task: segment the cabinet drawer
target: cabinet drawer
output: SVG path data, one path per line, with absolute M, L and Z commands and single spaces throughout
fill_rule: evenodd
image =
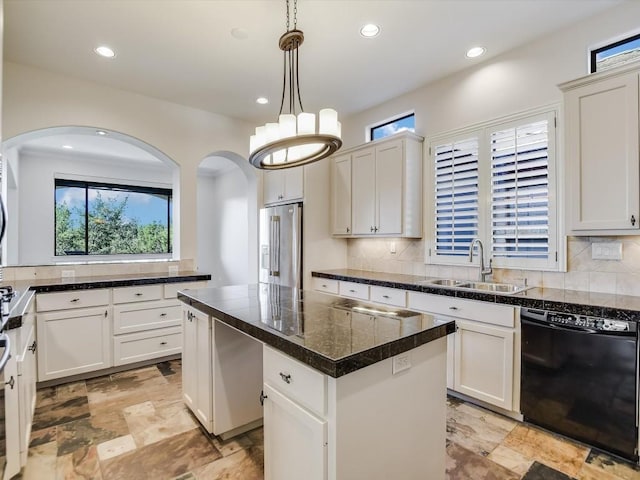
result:
M 197 289 L 206 288 L 208 282 L 202 281 L 198 282 L 190 282 L 174 283 L 164 284 L 164 299 L 173 299 L 177 298 L 177 292 L 182 290 L 193 289 Z
M 78 290 L 62 292 L 36 294 L 36 308 L 38 312 L 60 310 L 108 305 L 110 301 L 109 289 L 89 289 L 85 290 Z
M 352 282 L 339 281 L 339 294 L 346 297 L 355 298 L 365 300 L 369 300 L 369 285 Z
M 406 291 L 400 289 L 376 286 L 370 286 L 370 299 L 375 302 L 385 304 L 406 308 Z
M 152 285 L 144 285 L 132 287 L 113 288 L 113 304 L 138 302 L 142 301 L 159 300 L 163 298 L 163 285 L 159 284 Z
M 320 291 L 326 293 L 334 294 L 338 295 L 338 281 L 330 279 L 316 277 L 312 277 L 312 286 L 313 290 Z
M 412 292 L 409 292 L 408 299 L 408 308 L 452 317 L 475 320 L 490 324 L 499 325 L 512 328 L 515 327 L 516 308 L 512 306 L 499 305 L 491 303 L 478 301 L 460 299 L 452 297 Z
M 144 332 L 131 333 L 114 337 L 114 364 L 115 366 L 181 353 L 182 347 L 182 328 L 178 326 L 160 329 Z
M 326 412 L 326 375 L 314 370 L 298 361 L 275 350 L 265 346 L 263 350 L 263 372 L 264 382 L 277 389 L 291 399 L 299 403 L 319 415 L 324 416 Z
M 174 300 L 168 300 L 166 301 L 116 305 L 113 307 L 114 329 L 114 335 L 133 332 L 180 325 L 182 320 L 182 310 L 181 305 Z

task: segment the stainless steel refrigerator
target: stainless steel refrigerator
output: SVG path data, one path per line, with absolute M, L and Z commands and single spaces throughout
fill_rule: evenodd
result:
M 260 259 L 259 282 L 281 285 L 296 288 L 302 288 L 302 204 L 296 203 L 265 208 L 260 210 L 260 226 L 259 237 Z

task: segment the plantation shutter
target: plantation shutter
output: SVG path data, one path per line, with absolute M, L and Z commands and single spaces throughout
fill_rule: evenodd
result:
M 467 255 L 471 241 L 478 236 L 478 137 L 473 137 L 462 140 L 435 146 L 435 256 L 462 256 Z
M 549 144 L 548 133 L 549 121 L 546 119 L 514 127 L 493 131 L 490 136 L 491 154 L 491 249 L 493 258 L 526 258 L 548 259 L 550 250 L 549 213 L 549 167 L 548 150 Z

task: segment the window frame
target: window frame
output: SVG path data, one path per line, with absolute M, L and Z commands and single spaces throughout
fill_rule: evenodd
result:
M 138 259 L 171 259 L 173 255 L 173 236 L 171 232 L 173 216 L 173 189 L 162 186 L 153 186 L 136 184 L 114 183 L 105 181 L 85 180 L 55 176 L 53 184 L 53 205 L 54 209 L 53 222 L 54 233 L 53 238 L 53 257 L 58 264 L 67 260 L 72 263 L 80 261 L 98 261 L 102 260 L 111 261 Z M 163 195 L 167 197 L 167 252 L 159 253 L 131 253 L 97 254 L 88 253 L 88 243 L 89 231 L 88 224 L 89 206 L 88 193 L 90 188 L 96 188 L 105 190 Z M 62 255 L 57 255 L 57 235 L 56 231 L 57 221 L 57 210 L 56 191 L 59 186 L 66 187 L 79 187 L 85 189 L 85 233 L 84 237 L 85 253 L 80 254 Z
M 587 53 L 587 69 L 589 74 L 607 71 L 609 69 L 599 70 L 597 68 L 596 56 L 601 52 L 635 41 L 640 40 L 640 28 L 609 39 L 603 42 L 590 46 Z M 617 67 L 609 67 L 613 69 Z
M 373 131 L 378 128 L 380 128 L 406 118 L 413 117 L 414 119 L 414 129 L 409 131 L 415 132 L 415 110 L 410 110 L 412 111 L 405 112 L 367 126 L 366 128 L 365 139 L 366 142 L 374 141 L 373 135 Z M 380 140 L 388 137 L 391 135 L 388 135 L 375 140 Z
M 427 235 L 425 243 L 425 263 L 433 265 L 477 267 L 477 262 L 469 263 L 468 256 L 436 255 L 436 246 L 435 153 L 437 147 L 444 143 L 458 141 L 476 135 L 478 139 L 478 235 L 484 246 L 486 260 L 491 259 L 494 267 L 526 270 L 565 271 L 566 246 L 561 222 L 562 218 L 563 198 L 557 193 L 563 174 L 559 163 L 558 124 L 560 109 L 558 105 L 550 105 L 494 120 L 434 136 L 429 141 L 427 182 L 432 187 L 426 201 L 427 210 Z M 506 128 L 532 123 L 546 118 L 548 122 L 547 155 L 548 155 L 549 251 L 547 259 L 503 257 L 492 258 L 492 204 L 491 133 Z

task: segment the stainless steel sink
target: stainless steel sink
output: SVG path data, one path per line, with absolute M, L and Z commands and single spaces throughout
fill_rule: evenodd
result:
M 436 279 L 418 282 L 423 285 L 428 285 L 473 290 L 483 292 L 487 292 L 509 294 L 513 294 L 521 292 L 531 287 L 512 284 L 488 282 L 471 281 L 448 279 Z

